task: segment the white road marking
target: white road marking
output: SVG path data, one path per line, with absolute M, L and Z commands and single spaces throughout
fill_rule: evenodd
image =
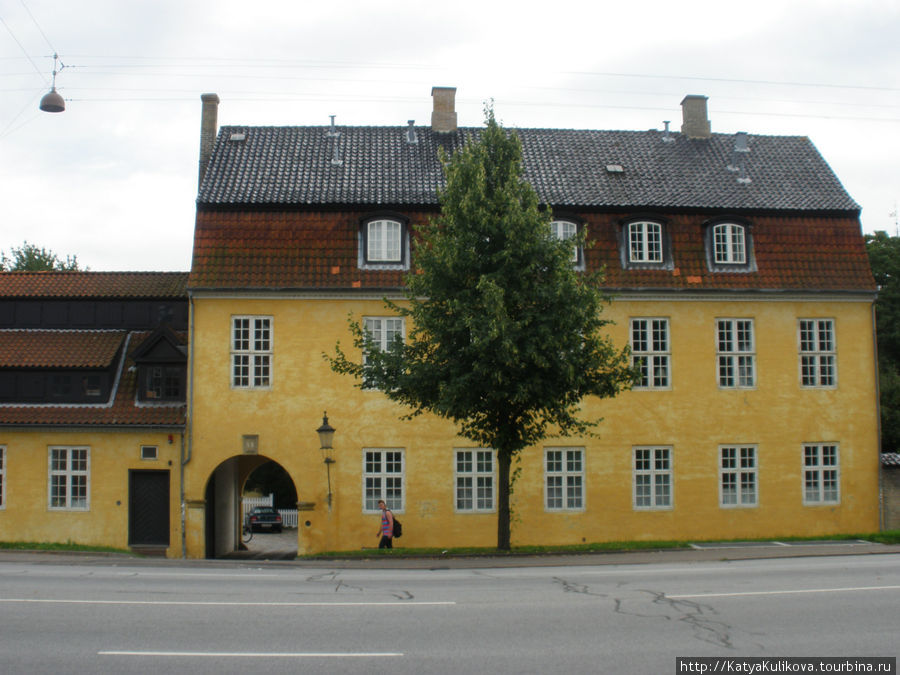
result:
M 220 658 L 227 657 L 250 658 L 341 658 L 402 657 L 405 653 L 397 652 L 360 652 L 356 653 L 324 652 L 195 652 L 107 650 L 96 652 L 101 656 L 176 657 L 207 657 Z
M 889 590 L 900 590 L 900 586 L 879 586 L 875 587 L 856 587 L 813 589 L 804 589 L 748 592 L 713 593 L 691 594 L 666 595 L 667 598 L 674 599 L 682 599 L 724 597 L 761 596 L 796 594 L 831 593 L 842 592 L 876 591 Z
M 8 598 L 0 598 L 0 603 L 76 604 L 97 605 L 149 605 L 172 606 L 225 606 L 248 607 L 374 607 L 397 606 L 413 607 L 432 606 L 445 606 L 456 605 L 455 601 L 426 602 L 406 601 L 366 602 L 236 602 L 214 601 L 150 601 L 128 600 L 96 600 L 62 599 Z

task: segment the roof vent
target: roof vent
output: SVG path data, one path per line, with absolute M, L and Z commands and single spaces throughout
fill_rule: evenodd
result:
M 242 132 L 234 132 L 229 137 L 229 141 L 234 142 L 241 142 L 246 140 L 246 134 Z
M 663 121 L 664 127 L 663 135 L 662 137 L 662 141 L 667 143 L 674 142 L 675 138 L 671 135 L 669 126 L 671 122 L 668 120 Z
M 340 156 L 340 148 L 339 139 L 341 132 L 336 129 L 335 120 L 336 115 L 330 115 L 331 124 L 329 129 L 326 133 L 326 136 L 333 139 L 331 164 L 334 166 L 340 166 L 344 163 Z
M 335 121 L 336 115 L 330 115 L 331 124 L 329 129 L 326 135 L 329 137 L 335 138 L 340 136 L 340 131 L 336 130 Z
M 625 170 L 623 165 L 619 164 L 607 164 L 606 169 L 607 173 L 612 174 L 619 174 L 624 173 Z
M 405 134 L 405 139 L 408 144 L 416 144 L 418 141 L 416 133 L 414 126 L 415 120 L 408 120 L 408 127 Z
M 736 132 L 732 156 L 732 160 L 726 167 L 728 171 L 738 173 L 737 182 L 741 184 L 748 184 L 752 181 L 746 174 L 745 160 L 746 154 L 750 152 L 748 144 L 748 136 L 746 132 Z

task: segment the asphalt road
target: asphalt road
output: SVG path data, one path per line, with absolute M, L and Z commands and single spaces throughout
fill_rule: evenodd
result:
M 900 614 L 900 554 L 746 560 L 560 566 L 391 569 L 338 569 L 327 566 L 134 564 L 128 561 L 78 563 L 70 558 L 62 564 L 7 556 L 0 564 L 0 673 L 11 673 L 385 673 L 673 673 L 677 656 L 897 656 L 896 628 Z

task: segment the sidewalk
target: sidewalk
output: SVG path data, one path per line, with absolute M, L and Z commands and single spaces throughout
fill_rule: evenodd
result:
M 0 563 L 20 563 L 58 565 L 86 565 L 154 567 L 176 566 L 241 568 L 245 567 L 355 569 L 461 569 L 649 564 L 687 564 L 700 562 L 828 556 L 839 556 L 900 553 L 900 544 L 887 545 L 860 541 L 772 542 L 730 542 L 719 544 L 707 542 L 682 549 L 564 554 L 492 556 L 463 556 L 342 558 L 319 558 L 311 560 L 270 560 L 258 558 L 238 558 L 206 560 L 184 559 L 144 558 L 123 554 L 83 553 L 0 550 Z

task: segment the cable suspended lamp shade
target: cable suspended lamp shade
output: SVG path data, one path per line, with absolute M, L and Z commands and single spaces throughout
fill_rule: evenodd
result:
M 42 97 L 39 105 L 39 109 L 44 112 L 57 113 L 65 111 L 65 102 L 62 96 L 54 88 Z
M 54 53 L 54 67 L 52 75 L 52 82 L 51 91 L 46 94 L 42 97 L 39 105 L 39 109 L 44 112 L 55 113 L 63 112 L 65 109 L 65 100 L 57 91 L 55 87 L 55 79 L 57 74 L 62 68 L 57 70 L 56 66 L 58 59 L 58 55 Z

